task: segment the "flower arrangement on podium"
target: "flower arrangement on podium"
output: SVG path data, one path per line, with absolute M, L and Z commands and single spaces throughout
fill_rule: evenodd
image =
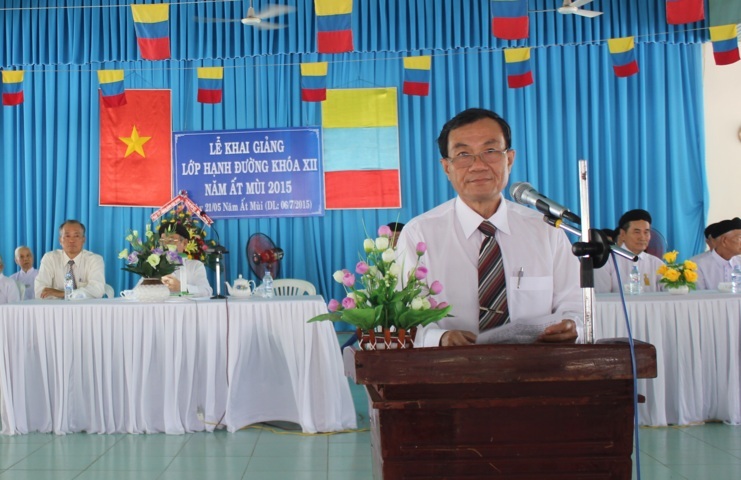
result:
M 135 289 L 137 300 L 159 300 L 166 299 L 170 294 L 169 289 L 161 281 L 162 277 L 173 273 L 177 267 L 183 264 L 183 259 L 174 246 L 166 248 L 160 245 L 160 236 L 157 230 L 152 230 L 151 224 L 147 226 L 142 238 L 137 230 L 130 230 L 125 239 L 129 242 L 131 249 L 125 248 L 119 253 L 118 258 L 125 260 L 126 265 L 121 269 L 144 277 L 141 283 Z
M 198 260 L 208 265 L 212 265 L 211 259 L 208 252 L 209 248 L 217 245 L 216 240 L 206 240 L 207 234 L 204 224 L 187 209 L 185 205 L 181 204 L 161 216 L 160 225 L 165 227 L 166 230 L 174 230 L 176 225 L 182 225 L 188 231 L 190 238 L 185 248 L 185 252 L 188 259 Z
M 354 273 L 346 269 L 335 271 L 333 280 L 343 285 L 346 296 L 340 301 L 333 299 L 328 303 L 328 313 L 312 318 L 309 322 L 324 320 L 343 321 L 356 327 L 360 346 L 364 349 L 389 348 L 412 348 L 417 328 L 440 320 L 449 315 L 451 307 L 444 302 L 438 303 L 434 296 L 443 291 L 443 285 L 438 281 L 429 282 L 427 268 L 419 264 L 426 251 L 426 246 L 422 241 L 416 245 L 416 263 L 405 276 L 398 260 L 397 250 L 391 246 L 390 240 L 392 233 L 389 227 L 383 226 L 378 229 L 378 238 L 366 238 L 363 244 L 365 254 L 356 265 Z M 376 339 L 378 333 L 382 338 Z
M 159 279 L 174 272 L 176 268 L 183 263 L 181 256 L 175 248 L 165 248 L 160 245 L 160 236 L 157 232 L 152 230 L 151 225 L 147 225 L 143 239 L 137 230 L 131 230 L 125 238 L 129 243 L 132 249 L 124 248 L 117 257 L 126 261 L 126 265 L 123 270 L 131 272 L 146 278 Z
M 664 253 L 663 257 L 665 264 L 660 267 L 656 272 L 662 277 L 659 281 L 670 293 L 681 294 L 686 293 L 697 288 L 695 284 L 698 279 L 697 266 L 694 262 L 687 260 L 681 263 L 677 261 L 678 254 L 677 250 Z

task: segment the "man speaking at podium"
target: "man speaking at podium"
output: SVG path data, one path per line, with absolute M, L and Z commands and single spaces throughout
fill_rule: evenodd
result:
M 473 344 L 480 333 L 511 323 L 515 324 L 542 318 L 549 319 L 537 339 L 543 342 L 575 342 L 581 328 L 582 299 L 579 284 L 579 264 L 565 233 L 546 224 L 542 214 L 504 199 L 502 192 L 507 186 L 515 155 L 511 145 L 511 130 L 506 121 L 494 112 L 483 109 L 468 109 L 458 114 L 444 125 L 438 139 L 442 167 L 458 196 L 413 219 L 404 226 L 399 241 L 399 250 L 407 267 L 416 264 L 416 243 L 425 241 L 428 251 L 422 259 L 428 270 L 428 278 L 439 280 L 445 288 L 436 298 L 452 305 L 451 316 L 417 331 L 416 346 L 448 346 Z

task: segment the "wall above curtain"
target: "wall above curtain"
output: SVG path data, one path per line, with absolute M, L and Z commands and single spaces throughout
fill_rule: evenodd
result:
M 685 257 L 700 251 L 707 207 L 705 180 L 701 64 L 701 44 L 709 39 L 705 22 L 676 26 L 666 24 L 663 1 L 626 0 L 620 1 L 595 0 L 589 7 L 605 13 L 594 19 L 541 11 L 556 8 L 558 1 L 529 1 L 530 36 L 527 40 L 507 41 L 492 37 L 490 2 L 479 0 L 354 0 L 352 16 L 354 51 L 341 54 L 317 54 L 314 2 L 310 0 L 282 0 L 297 10 L 274 20 L 288 25 L 284 30 L 260 30 L 237 23 L 197 21 L 201 18 L 240 19 L 249 2 L 171 2 L 169 9 L 170 60 L 141 60 L 129 4 L 118 1 L 7 1 L 0 13 L 0 68 L 25 71 L 23 104 L 4 108 L 0 118 L 3 215 L 6 221 L 0 248 L 9 275 L 14 246 L 28 243 L 39 261 L 42 253 L 58 246 L 56 228 L 67 218 L 78 218 L 88 226 L 87 248 L 106 257 L 106 278 L 118 291 L 135 283 L 118 258 L 128 228 L 143 229 L 152 208 L 99 207 L 99 107 L 97 70 L 124 69 L 126 88 L 169 89 L 172 93 L 172 131 L 189 131 L 321 126 L 321 104 L 301 101 L 301 62 L 328 61 L 327 88 L 398 87 L 402 208 L 383 210 L 335 210 L 319 218 L 219 220 L 214 226 L 228 249 L 226 280 L 249 272 L 244 247 L 251 233 L 264 232 L 285 250 L 284 276 L 309 279 L 327 297 L 339 295 L 339 287 L 330 280 L 332 271 L 354 262 L 365 231 L 372 232 L 381 224 L 406 220 L 454 196 L 439 164 L 435 141 L 443 122 L 464 108 L 476 106 L 494 109 L 511 122 L 516 159 L 511 181 L 528 181 L 550 197 L 578 211 L 577 159 L 590 161 L 593 224 L 612 228 L 625 209 L 646 208 L 652 212 L 656 226 Z M 401 95 L 404 56 L 431 55 L 430 92 L 428 96 Z M 508 88 L 503 48 L 529 46 L 534 84 L 523 88 Z M 638 74 L 623 78 L 615 77 L 606 40 L 634 35 Z M 197 103 L 197 67 L 224 66 L 223 102 L 214 105 Z M 254 2 L 258 11 L 267 0 Z

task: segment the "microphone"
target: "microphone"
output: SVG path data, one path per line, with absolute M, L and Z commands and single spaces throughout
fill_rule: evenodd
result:
M 557 203 L 541 194 L 530 184 L 526 182 L 519 182 L 513 184 L 510 189 L 510 194 L 516 202 L 523 205 L 534 206 L 537 210 L 546 215 L 550 215 L 560 219 L 564 219 L 576 224 L 581 224 L 581 220 L 579 216 L 569 211 L 569 209 Z

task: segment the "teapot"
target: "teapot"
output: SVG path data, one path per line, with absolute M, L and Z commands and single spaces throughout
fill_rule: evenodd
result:
M 230 296 L 239 297 L 250 297 L 255 289 L 256 285 L 254 281 L 245 279 L 240 274 L 237 279 L 233 281 L 234 285 L 233 287 L 227 282 L 225 282 Z

